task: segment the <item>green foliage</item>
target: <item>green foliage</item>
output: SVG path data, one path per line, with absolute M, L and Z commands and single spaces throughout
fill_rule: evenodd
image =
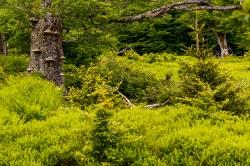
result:
M 197 62 L 197 63 L 193 65 L 189 65 L 187 62 L 185 65 L 185 63 L 181 65 L 180 73 L 182 78 L 187 79 L 195 79 L 193 80 L 198 79 L 201 81 L 209 85 L 213 89 L 217 87 L 219 85 L 225 82 L 229 79 L 229 78 L 230 77 L 223 73 L 219 67 L 219 64 L 217 64 L 211 61 L 207 62 Z M 187 88 L 185 91 L 188 93 L 189 89 Z M 183 80 L 186 82 L 188 82 L 188 80 Z M 192 89 L 191 92 L 192 94 Z
M 140 54 L 149 53 L 169 52 L 176 53 L 182 53 L 184 47 L 189 47 L 192 42 L 192 40 L 189 35 L 190 29 L 182 23 L 179 19 L 181 13 L 175 12 L 171 15 L 168 15 L 163 18 L 154 19 L 153 21 L 145 21 L 142 23 L 136 23 L 125 25 L 120 26 L 122 27 L 117 27 L 117 37 L 120 43 L 118 47 L 122 49 L 128 46 L 132 48 Z
M 250 97 L 248 96 L 246 96 L 241 93 L 242 91 L 242 87 L 233 82 L 225 82 L 227 83 L 223 84 L 217 88 L 215 93 L 214 95 L 214 99 L 215 101 L 220 103 L 221 110 L 229 111 L 236 114 L 244 114 L 249 113 L 250 109 L 249 105 L 246 103 L 249 101 Z
M 1 56 L 0 59 L 0 66 L 2 66 L 3 70 L 8 74 L 15 74 L 21 72 L 25 72 L 28 66 L 28 60 L 27 56 L 16 56 L 13 55 L 9 56 Z
M 4 83 L 6 78 L 6 74 L 4 72 L 2 67 L 0 65 L 0 85 Z
M 242 6 L 243 4 L 243 8 L 246 12 L 250 12 L 250 1 L 248 0 L 244 0 Z
M 52 116 L 43 121 L 33 121 L 26 123 L 20 123 L 15 116 L 11 116 L 12 123 L 5 124 L 1 124 L 0 129 L 0 164 L 17 165 L 97 165 L 101 164 L 112 165 L 174 165 L 178 164 L 185 165 L 237 165 L 235 164 L 249 165 L 250 150 L 249 143 L 249 120 L 232 116 L 222 112 L 212 113 L 208 113 L 194 107 L 180 106 L 174 107 L 167 107 L 155 110 L 147 110 L 137 107 L 133 109 L 125 110 L 116 113 L 114 112 L 112 118 L 107 110 L 96 110 L 95 122 L 93 127 L 93 114 L 85 113 L 79 110 L 69 109 L 61 109 Z M 103 154 L 101 163 L 98 162 L 99 158 L 95 161 L 95 156 L 99 157 L 100 152 Z M 1 123 L 4 118 L 0 115 Z M 119 141 L 116 139 L 119 135 Z
M 139 102 L 171 104 L 175 105 L 153 110 L 137 107 L 116 112 L 112 110 L 112 117 L 109 110 L 88 108 L 89 112 L 66 107 L 63 103 L 62 89 L 38 77 L 32 76 L 24 76 L 6 77 L 6 74 L 14 74 L 25 71 L 27 67 L 27 58 L 12 56 L 0 58 L 0 165 L 131 165 L 250 165 L 250 125 L 248 116 L 233 116 L 230 114 L 245 114 L 249 109 L 249 89 L 244 92 L 236 81 L 245 82 L 244 87 L 249 87 L 249 59 L 240 59 L 215 60 L 226 62 L 221 65 L 229 69 L 236 76 L 236 80 L 231 79 L 220 70 L 218 64 L 209 62 L 197 63 L 193 65 L 182 65 L 180 75 L 177 74 L 179 58 L 168 54 L 151 54 L 151 52 L 161 52 L 165 51 L 182 53 L 184 48 L 191 46 L 194 42 L 194 12 L 173 12 L 167 16 L 142 23 L 126 24 L 110 24 L 110 18 L 137 14 L 176 1 L 164 0 L 159 1 L 145 0 L 130 1 L 84 0 L 54 0 L 51 8 L 44 10 L 40 8 L 40 0 L 2 0 L 0 4 L 0 32 L 5 33 L 10 53 L 28 53 L 31 26 L 27 19 L 31 16 L 42 16 L 47 12 L 60 17 L 63 23 L 63 36 L 66 60 L 66 88 L 69 92 L 66 99 L 85 110 L 90 106 L 102 105 L 103 108 L 112 109 L 124 106 L 120 92 L 133 101 Z M 249 15 L 249 0 L 244 0 L 243 7 L 245 14 L 241 11 L 224 13 L 209 11 L 199 11 L 199 28 L 203 29 L 200 36 L 201 40 L 207 47 L 216 50 L 217 41 L 214 33 L 226 31 L 229 44 L 235 54 L 242 56 L 249 47 L 249 41 L 249 27 L 241 24 Z M 89 65 L 97 56 L 109 50 L 118 48 L 132 47 L 141 54 L 149 53 L 143 56 L 131 51 L 126 53 L 124 57 L 105 56 L 101 58 L 95 66 L 76 68 L 84 64 Z M 238 4 L 237 0 L 212 0 L 212 5 L 225 5 Z M 192 62 L 192 58 L 184 58 Z M 187 105 L 177 105 L 182 102 Z
M 248 97 L 241 96 L 242 89 L 240 87 L 236 86 L 230 77 L 223 73 L 217 64 L 211 61 L 207 62 L 198 62 L 194 65 L 186 64 L 182 64 L 180 71 L 180 76 L 182 80 L 181 86 L 182 90 L 182 102 L 197 106 L 205 110 L 213 110 L 219 109 L 231 112 L 235 114 L 246 114 L 250 111 L 247 105 Z
M 7 85 L 0 90 L 0 108 L 7 111 L 15 113 L 19 116 L 25 121 L 30 121 L 34 119 L 41 120 L 46 119 L 50 115 L 58 108 L 62 105 L 62 90 L 51 83 L 43 80 L 41 78 L 29 76 L 23 77 L 19 76 L 15 78 L 10 78 L 6 81 Z
M 159 54 L 155 53 L 156 54 L 151 53 L 149 54 L 144 54 L 142 58 L 140 59 L 143 61 L 148 62 L 146 63 L 162 62 L 172 62 L 176 61 L 177 57 L 175 55 L 171 54 L 163 53 L 161 54 L 157 53 Z
M 100 58 L 100 60 L 98 63 L 99 69 L 103 76 L 104 75 L 109 72 L 112 76 L 111 78 L 113 79 L 111 83 L 115 85 L 120 83 L 119 90 L 120 92 L 130 99 L 141 101 L 146 95 L 146 88 L 151 85 L 152 85 L 155 80 L 153 76 L 147 73 L 141 71 L 135 67 L 130 66 L 128 61 L 122 61 L 125 59 L 120 59 L 115 57 L 114 54 L 110 54 L 105 57 Z
M 25 54 L 29 53 L 30 43 L 30 34 L 27 9 L 31 9 L 33 7 L 30 7 L 26 6 L 29 2 L 27 4 L 27 1 L 25 0 L 21 2 L 10 0 L 6 0 L 1 2 L 4 4 L 0 5 L 0 32 L 4 33 L 6 38 L 6 43 L 8 43 L 8 49 L 9 53 L 14 54 L 18 53 Z M 27 8 L 25 9 L 25 5 Z
M 144 70 L 131 59 L 140 58 L 136 53 L 128 52 L 128 58 L 123 58 L 117 57 L 111 53 L 101 57 L 98 63 L 99 71 L 104 75 L 109 72 L 112 76 L 111 84 L 112 86 L 120 84 L 119 89 L 120 92 L 130 99 L 136 102 L 156 102 L 160 100 L 163 96 L 167 94 L 165 91 L 170 92 L 166 84 L 171 85 L 171 80 L 160 81 L 156 79 L 153 74 L 147 73 L 142 71 Z
M 69 41 L 64 43 L 64 48 L 66 59 L 66 63 L 69 63 L 74 64 L 77 66 L 85 65 L 89 65 L 94 62 L 96 61 L 97 57 L 106 51 L 112 49 L 116 48 L 116 46 L 117 42 L 115 37 L 102 31 L 96 32 L 98 30 L 94 29 L 91 29 L 87 32 L 74 34 L 76 32 L 72 32 L 76 37 L 75 38 L 69 37 Z
M 36 165 L 95 165 L 90 154 L 91 150 L 91 146 L 89 140 L 92 127 L 92 116 L 84 114 L 82 111 L 73 109 L 60 109 L 55 112 L 53 116 L 48 117 L 46 120 L 40 121 L 35 120 L 25 123 L 21 121 L 12 114 L 8 116 L 10 120 L 6 121 L 8 114 L 4 113 L 5 116 L 0 116 L 0 165 L 19 165 L 19 166 Z M 0 115 L 3 113 L 1 108 Z M 49 102 L 48 98 L 47 102 Z
M 110 162 L 111 159 L 108 158 L 108 156 L 110 152 L 113 148 L 115 148 L 117 140 L 117 136 L 109 129 L 109 120 L 112 115 L 108 110 L 102 109 L 98 109 L 96 113 L 96 117 L 94 127 L 92 133 L 93 150 L 92 148 L 93 157 L 97 160 L 96 161 L 100 163 L 106 162 Z
M 122 111 L 114 115 L 111 119 L 112 128 L 118 132 L 125 133 L 120 138 L 120 140 L 115 151 L 116 153 L 118 165 L 238 165 L 249 165 L 250 150 L 249 143 L 249 120 L 245 120 L 240 118 L 231 116 L 221 112 L 213 113 L 208 113 L 196 108 L 184 106 L 177 106 L 153 110 L 146 110 L 143 108 L 135 108 L 131 110 Z
M 92 66 L 87 69 L 83 66 L 78 69 L 77 70 L 76 76 L 72 76 L 75 77 L 79 82 L 80 86 L 78 87 L 70 87 L 69 92 L 66 98 L 70 102 L 75 104 L 79 106 L 83 109 L 88 106 L 99 104 L 106 108 L 113 108 L 116 106 L 121 106 L 123 105 L 123 101 L 121 100 L 120 96 L 117 92 L 118 88 L 116 86 L 112 87 L 110 85 L 112 78 L 108 76 L 107 77 L 103 77 L 99 74 L 96 66 Z
M 111 49 L 116 49 L 117 41 L 116 37 L 112 33 L 110 29 L 107 24 L 109 14 L 113 12 L 110 8 L 112 3 L 104 0 L 97 0 L 99 1 L 91 0 L 68 0 L 66 1 L 55 1 L 52 3 L 54 12 L 63 18 L 63 25 L 66 32 L 64 36 L 64 48 L 66 60 L 66 63 L 74 64 L 78 67 L 82 65 L 89 65 L 95 61 L 98 56 L 104 52 Z
M 65 79 L 64 83 L 64 87 L 65 85 L 66 89 L 69 89 L 71 87 L 79 87 L 80 89 L 81 83 L 79 79 L 78 80 L 77 70 L 78 69 L 75 65 L 71 64 L 64 64 L 63 69 L 65 74 L 64 79 Z
M 149 62 L 152 57 L 156 57 L 156 61 L 171 61 L 175 60 L 172 56 L 165 54 L 163 56 L 157 55 L 153 56 L 153 54 L 147 55 L 145 57 L 141 57 L 134 52 L 129 51 L 126 55 L 126 57 L 117 57 L 112 53 L 108 53 L 101 57 L 100 57 L 96 67 L 92 67 L 85 69 L 84 68 L 78 69 L 73 65 L 65 65 L 66 79 L 65 78 L 66 87 L 70 89 L 69 97 L 66 98 L 74 103 L 78 103 L 78 105 L 84 105 L 82 108 L 88 105 L 100 103 L 101 101 L 112 100 L 107 98 L 108 94 L 112 97 L 116 98 L 118 97 L 117 93 L 125 95 L 129 99 L 134 102 L 145 102 L 149 103 L 160 102 L 164 102 L 168 100 L 169 104 L 174 102 L 175 95 L 176 91 L 174 90 L 175 86 L 174 80 L 172 78 L 172 73 L 168 72 L 165 76 L 164 80 L 157 80 L 154 75 L 141 71 L 139 65 L 135 64 L 134 61 L 137 60 Z M 106 89 L 110 89 L 105 92 L 101 89 L 106 87 Z M 100 86 L 100 87 L 93 88 L 93 86 Z M 107 94 L 102 97 L 101 96 L 105 93 Z M 134 65 L 130 65 L 130 63 L 134 63 Z M 93 95 L 92 93 L 96 94 L 97 96 Z M 105 85 L 102 81 L 106 82 Z M 110 86 L 109 88 L 105 86 Z M 111 88 L 114 87 L 112 91 Z

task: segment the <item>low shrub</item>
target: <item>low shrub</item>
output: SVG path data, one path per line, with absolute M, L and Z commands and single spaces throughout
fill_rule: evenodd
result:
M 12 123 L 5 124 L 1 124 L 1 116 L 0 119 L 0 165 L 18 165 L 20 166 L 35 165 L 95 165 L 94 160 L 90 154 L 91 150 L 90 133 L 92 130 L 92 115 L 83 113 L 81 110 L 69 109 L 60 109 L 55 112 L 55 114 L 42 121 L 35 120 L 25 123 L 19 121 L 12 117 Z
M 249 108 L 247 102 L 249 97 L 240 96 L 242 89 L 238 86 L 236 84 L 231 77 L 226 74 L 222 72 L 218 65 L 211 61 L 207 62 L 202 62 L 200 61 L 193 65 L 187 64 L 182 64 L 180 71 L 180 77 L 182 81 L 181 84 L 181 95 L 180 102 L 188 104 L 199 107 L 205 110 L 222 110 L 231 112 L 235 114 L 244 114 L 249 113 Z
M 0 107 L 5 109 L 10 112 L 13 112 L 17 114 L 25 121 L 29 121 L 35 119 L 39 120 L 46 119 L 46 117 L 62 105 L 63 99 L 62 90 L 51 83 L 42 79 L 38 77 L 32 76 L 19 76 L 17 77 L 10 77 L 6 82 L 7 85 L 0 90 Z
M 147 87 L 146 90 L 146 94 L 147 94 L 144 98 L 147 102 L 148 104 L 157 103 L 161 104 L 162 106 L 167 105 L 171 105 L 175 104 L 178 100 L 179 91 L 178 84 L 174 81 L 172 79 L 172 75 L 167 74 L 165 80 L 160 80 L 156 82 L 152 85 Z
M 194 82 L 196 78 L 197 83 L 199 80 L 204 83 L 207 84 L 213 89 L 225 82 L 229 80 L 230 80 L 230 76 L 224 72 L 223 73 L 221 68 L 219 68 L 219 64 L 215 63 L 211 61 L 205 62 L 199 61 L 192 65 L 191 65 L 187 63 L 183 63 L 182 62 L 181 67 L 179 72 L 184 81 L 189 83 L 189 79 L 193 81 L 190 81 L 190 82 Z M 185 91 L 189 91 L 188 87 Z
M 110 121 L 111 126 L 116 132 L 123 133 L 120 137 L 117 147 L 112 155 L 116 160 L 118 165 L 202 165 L 250 165 L 250 143 L 248 138 L 250 133 L 249 127 L 250 123 L 249 120 L 245 120 L 238 117 L 232 116 L 224 112 L 208 113 L 198 108 L 179 105 L 174 107 L 169 107 L 153 110 L 146 110 L 143 108 L 136 108 L 129 110 L 119 112 L 112 117 Z
M 250 96 L 246 96 L 242 95 L 241 90 L 242 92 L 242 87 L 241 87 L 234 82 L 226 82 L 220 86 L 219 85 L 215 91 L 214 98 L 214 99 L 216 102 L 216 103 L 221 110 L 229 111 L 235 114 L 243 114 L 250 113 L 250 109 L 248 103 Z
M 137 107 L 117 112 L 113 111 L 111 116 L 110 111 L 102 109 L 93 110 L 89 113 L 71 108 L 61 108 L 45 120 L 41 121 L 35 120 L 24 123 L 15 116 L 11 116 L 1 110 L 0 115 L 0 165 L 84 165 L 88 166 L 101 165 L 205 165 L 250 165 L 250 144 L 249 140 L 250 132 L 250 122 L 248 119 L 230 115 L 225 112 L 208 113 L 198 108 L 184 105 L 175 105 L 153 110 Z M 7 117 L 10 118 L 9 123 L 2 123 Z M 5 114 L 4 118 L 1 114 Z
M 148 63 L 161 62 L 173 62 L 177 60 L 177 57 L 175 55 L 164 53 L 158 54 L 154 53 L 154 54 L 152 53 L 150 54 L 144 54 L 142 58 L 140 59 L 143 61 Z
M 98 104 L 101 104 L 103 107 L 108 108 L 123 107 L 124 104 L 121 98 L 121 97 L 117 91 L 119 89 L 115 86 L 110 86 L 110 83 L 112 79 L 109 76 L 103 77 L 98 73 L 97 67 L 93 66 L 92 66 L 87 69 L 83 66 L 79 68 L 74 76 L 79 82 L 80 86 L 78 87 L 71 87 L 66 98 L 70 103 L 75 104 L 83 109 L 87 108 L 86 107 Z
M 111 118 L 112 114 L 113 113 L 108 110 L 106 110 L 102 108 L 98 108 L 96 112 L 96 118 L 95 116 L 93 131 L 91 132 L 92 136 L 91 138 L 93 146 L 92 153 L 93 156 L 98 163 L 112 162 L 112 158 L 107 158 L 109 157 L 109 153 L 115 148 L 117 143 L 118 137 L 115 133 L 112 132 L 109 126 L 109 119 Z
M 112 53 L 101 57 L 97 65 L 100 73 L 103 77 L 108 73 L 112 76 L 111 85 L 112 86 L 119 84 L 119 91 L 124 95 L 131 100 L 135 102 L 144 102 L 151 103 L 160 101 L 174 93 L 169 94 L 171 85 L 173 84 L 172 75 L 168 75 L 165 80 L 157 80 L 153 74 L 144 72 L 136 63 L 125 58 L 116 57 Z
M 80 88 L 81 86 L 81 82 L 78 77 L 77 71 L 78 69 L 75 65 L 71 64 L 65 64 L 64 67 L 64 71 L 65 75 L 64 78 L 65 82 L 64 80 L 64 85 L 66 89 L 67 90 L 68 90 L 72 87 L 76 87 Z

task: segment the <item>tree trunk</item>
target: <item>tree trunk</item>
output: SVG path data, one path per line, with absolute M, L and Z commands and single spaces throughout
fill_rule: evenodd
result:
M 200 52 L 200 45 L 199 34 L 200 32 L 199 27 L 198 23 L 199 25 L 198 14 L 196 10 L 195 15 L 195 29 L 196 43 L 196 56 L 199 57 L 200 55 L 199 56 Z
M 230 55 L 227 41 L 226 34 L 227 33 L 218 33 L 216 34 L 218 43 L 220 48 L 220 57 L 222 58 Z
M 62 40 L 62 26 L 61 22 L 59 18 L 54 16 L 53 17 L 51 13 L 47 13 L 45 17 L 39 18 L 31 18 L 30 21 L 32 22 L 33 26 L 31 34 L 31 52 L 30 50 L 31 59 L 28 70 L 30 72 L 37 72 L 42 74 L 46 79 L 54 82 L 58 85 L 63 85 L 63 74 L 61 73 L 64 57 L 63 53 Z M 41 6 L 43 9 L 47 8 L 51 6 L 51 0 L 43 0 Z
M 5 37 L 3 33 L 0 33 L 0 55 L 6 55 L 7 53 L 7 48 L 5 42 Z

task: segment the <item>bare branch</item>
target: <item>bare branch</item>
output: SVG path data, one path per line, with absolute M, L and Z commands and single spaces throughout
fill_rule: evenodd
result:
M 119 22 L 122 23 L 138 21 L 146 18 L 150 18 L 149 19 L 161 16 L 168 13 L 173 10 L 194 11 L 192 10 L 209 10 L 224 11 L 237 10 L 241 9 L 241 6 L 239 5 L 221 6 L 213 6 L 209 4 L 207 0 L 185 0 L 185 1 L 173 3 L 171 4 L 165 5 L 161 7 L 135 16 L 130 16 L 116 20 L 112 20 L 115 22 Z M 193 5 L 198 5 L 195 7 L 193 7 Z
M 193 7 L 183 6 L 178 6 L 173 9 L 176 10 L 191 11 L 200 10 L 208 10 L 213 11 L 211 10 L 218 11 L 225 11 L 240 10 L 241 8 L 241 6 L 239 5 L 232 5 L 230 6 L 199 6 L 195 7 L 191 8 Z

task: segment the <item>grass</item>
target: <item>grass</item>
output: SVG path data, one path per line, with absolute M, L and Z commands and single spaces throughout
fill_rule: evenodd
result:
M 221 64 L 221 68 L 230 73 L 235 79 L 240 80 L 245 80 L 249 82 L 250 82 L 250 57 L 243 58 L 241 57 L 226 57 L 228 58 L 221 59 L 217 59 L 213 58 L 212 60 L 216 62 Z M 160 79 L 164 79 L 166 73 L 173 71 L 175 78 L 178 78 L 179 63 L 180 61 L 191 62 L 191 63 L 195 61 L 195 59 L 191 57 L 190 57 L 181 56 L 176 58 L 178 59 L 172 62 L 156 62 L 152 63 L 142 62 L 137 63 L 141 68 L 144 71 L 153 73 L 156 77 Z
M 173 75 L 174 79 L 178 79 L 178 76 L 179 64 L 175 62 L 159 62 L 151 63 L 139 62 L 137 65 L 141 66 L 141 69 L 146 72 L 148 72 L 154 74 L 157 79 L 165 79 L 166 74 L 169 73 L 173 73 Z
M 244 80 L 250 82 L 250 57 L 242 58 L 233 57 L 229 57 L 229 58 L 222 59 L 218 62 L 221 62 L 223 68 L 229 72 L 232 73 L 233 77 L 239 80 Z

